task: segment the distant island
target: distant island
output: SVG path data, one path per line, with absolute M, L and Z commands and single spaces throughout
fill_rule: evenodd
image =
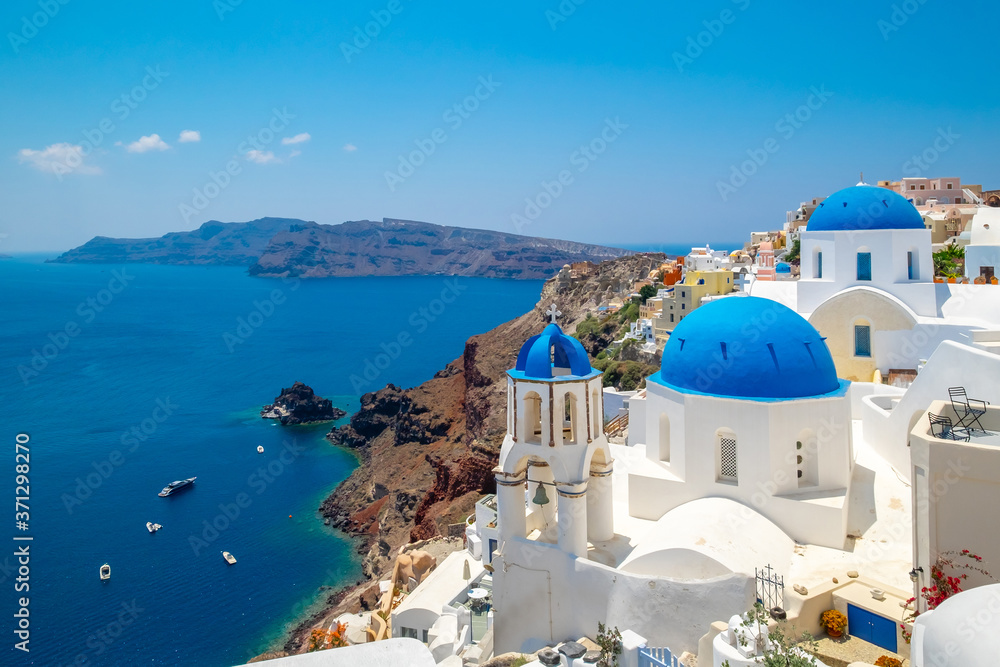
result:
M 586 261 L 598 262 L 634 253 L 624 249 L 476 229 L 436 225 L 431 223 L 393 219 L 354 221 L 331 225 L 286 218 L 266 218 L 242 223 L 207 222 L 194 231 L 169 233 L 159 238 L 121 239 L 100 236 L 49 261 L 64 263 L 106 263 L 209 264 L 247 266 L 250 276 L 302 278 L 422 275 L 445 275 L 524 279 L 544 279 L 554 276 L 564 265 Z

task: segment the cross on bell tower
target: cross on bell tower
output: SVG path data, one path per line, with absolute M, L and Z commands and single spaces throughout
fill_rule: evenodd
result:
M 550 316 L 551 320 L 551 323 L 556 324 L 556 317 L 562 315 L 561 311 L 557 310 L 556 304 L 552 303 L 549 310 L 545 311 L 545 314 Z

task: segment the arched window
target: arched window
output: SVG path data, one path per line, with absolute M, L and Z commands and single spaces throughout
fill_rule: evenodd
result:
M 593 417 L 593 422 L 592 433 L 595 438 L 603 431 L 603 406 L 601 402 L 602 394 L 597 388 L 592 391 L 591 405 L 591 409 Z
M 541 396 L 535 392 L 529 392 L 524 396 L 523 403 L 523 408 L 525 428 L 524 438 L 526 442 L 534 444 L 541 444 Z
M 738 449 L 736 433 L 728 429 L 720 429 L 716 432 L 717 446 L 717 477 L 719 482 L 738 483 Z
M 659 419 L 659 461 L 670 463 L 670 423 L 667 414 L 661 413 Z
M 568 392 L 564 395 L 562 427 L 563 439 L 564 444 L 575 444 L 579 443 L 578 436 L 577 402 L 575 394 Z

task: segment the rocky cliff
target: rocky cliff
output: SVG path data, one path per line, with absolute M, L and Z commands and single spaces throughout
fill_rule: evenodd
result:
M 555 302 L 562 313 L 559 323 L 568 334 L 601 303 L 627 295 L 633 279 L 645 275 L 665 258 L 659 254 L 642 254 L 603 262 L 592 277 L 571 281 L 564 272 L 544 284 L 540 300 L 531 311 L 488 332 L 469 339 L 461 356 L 420 386 L 407 390 L 391 385 L 362 397 L 361 406 L 347 425 L 333 429 L 327 436 L 333 443 L 356 450 L 362 464 L 323 504 L 320 511 L 336 526 L 358 537 L 365 572 L 372 580 L 346 596 L 338 610 L 370 606 L 376 597 L 378 578 L 386 574 L 397 549 L 408 542 L 446 533 L 449 525 L 464 522 L 480 495 L 494 491 L 492 468 L 496 465 L 506 426 L 506 370 L 513 367 L 521 344 L 544 327 L 548 319 L 542 312 Z M 299 644 L 293 640 L 286 648 L 296 650 Z
M 380 222 L 356 221 L 333 225 L 282 218 L 267 218 L 243 223 L 207 222 L 195 231 L 169 233 L 160 238 L 124 239 L 97 237 L 51 261 L 59 262 L 110 263 L 137 262 L 168 264 L 216 264 L 248 266 L 250 275 L 266 277 L 333 277 L 358 276 L 447 275 L 532 279 L 553 277 L 565 264 L 584 261 L 600 261 L 632 253 L 626 250 L 567 241 L 530 237 L 493 231 L 435 225 L 429 223 L 386 219 Z
M 125 239 L 99 236 L 51 261 L 62 263 L 117 263 L 132 262 L 187 265 L 210 264 L 248 266 L 256 261 L 276 233 L 288 229 L 294 224 L 302 224 L 300 220 L 277 218 L 262 218 L 251 222 L 233 223 L 210 221 L 193 231 L 169 233 L 159 238 Z
M 316 277 L 342 276 L 451 275 L 523 279 L 549 278 L 566 264 L 588 260 L 596 262 L 632 253 L 625 250 L 559 240 L 537 238 L 486 230 L 442 226 L 422 222 L 385 219 L 380 222 L 366 221 L 346 222 L 339 225 L 301 224 L 275 235 L 262 255 L 250 269 L 250 275 Z
M 279 396 L 275 398 L 274 403 L 263 407 L 261 411 L 261 417 L 267 419 L 278 419 L 282 425 L 293 425 L 337 420 L 345 416 L 346 412 L 332 405 L 330 400 L 315 395 L 313 389 L 301 382 L 296 381 L 291 388 L 283 388 Z

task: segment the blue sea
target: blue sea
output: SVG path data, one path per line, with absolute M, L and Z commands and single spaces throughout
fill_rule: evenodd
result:
M 294 619 L 316 602 L 318 587 L 350 584 L 362 577 L 351 540 L 322 525 L 317 506 L 357 465 L 351 453 L 330 446 L 323 437 L 331 425 L 283 427 L 259 418 L 259 408 L 298 379 L 350 412 L 358 407 L 360 394 L 391 384 L 416 386 L 462 353 L 465 340 L 527 311 L 538 299 L 541 282 L 435 277 L 287 280 L 250 278 L 244 268 L 44 264 L 39 256 L 0 260 L 0 405 L 3 409 L 1 489 L 7 514 L 0 519 L 0 608 L 4 611 L 2 663 L 45 665 L 236 665 L 273 646 Z M 16 443 L 20 433 L 28 436 L 28 515 L 15 516 Z M 28 598 L 29 654 L 14 648 L 21 597 Z M 167 499 L 156 495 L 168 482 L 197 475 L 195 485 Z M 20 573 L 16 549 L 28 546 L 28 574 Z M 110 564 L 111 580 L 102 583 L 98 568 Z M 229 567 L 220 554 L 229 550 L 239 561 Z M 146 531 L 146 521 L 163 524 L 155 535 Z

